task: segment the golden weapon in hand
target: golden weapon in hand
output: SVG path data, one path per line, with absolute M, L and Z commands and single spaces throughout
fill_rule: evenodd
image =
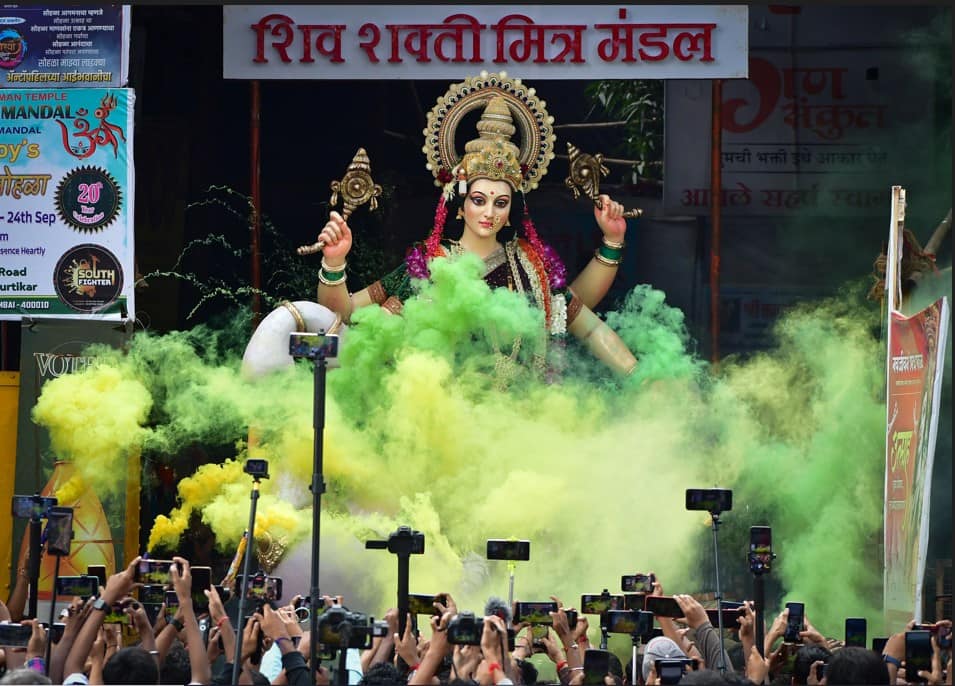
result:
M 603 164 L 603 155 L 599 153 L 592 155 L 582 152 L 569 141 L 567 145 L 569 156 L 569 174 L 564 183 L 573 193 L 575 199 L 580 197 L 581 192 L 592 200 L 597 209 L 602 209 L 602 203 L 599 197 L 599 185 L 601 177 L 608 175 L 610 170 Z M 635 218 L 642 214 L 642 209 L 631 209 L 626 211 L 621 215 L 626 218 Z
M 330 185 L 332 192 L 330 200 L 331 205 L 335 206 L 341 193 L 343 204 L 342 216 L 346 221 L 355 209 L 368 202 L 372 210 L 377 209 L 377 198 L 382 194 L 382 187 L 373 181 L 370 170 L 370 161 L 364 148 L 359 148 L 341 180 L 332 181 Z M 301 246 L 297 249 L 297 253 L 302 256 L 320 252 L 324 246 L 324 241 L 319 241 L 310 245 Z

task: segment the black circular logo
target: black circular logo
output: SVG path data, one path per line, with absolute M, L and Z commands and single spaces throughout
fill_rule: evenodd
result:
M 123 271 L 118 259 L 109 251 L 101 246 L 92 244 L 84 244 L 73 247 L 58 260 L 54 273 L 54 285 L 59 298 L 73 309 L 83 313 L 91 313 L 101 310 L 115 301 L 122 291 L 123 281 Z
M 80 231 L 92 233 L 104 228 L 114 221 L 120 212 L 122 198 L 118 183 L 107 171 L 97 167 L 80 167 L 69 172 L 58 185 L 56 193 L 56 202 L 58 213 L 63 222 Z

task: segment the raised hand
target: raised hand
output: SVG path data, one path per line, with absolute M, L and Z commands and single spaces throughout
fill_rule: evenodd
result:
M 329 266 L 336 267 L 344 263 L 346 257 L 352 246 L 352 233 L 345 219 L 337 211 L 332 211 L 327 222 L 318 235 L 318 240 L 324 243 L 323 251 L 323 259 Z
M 599 198 L 601 202 L 602 208 L 594 207 L 594 215 L 598 225 L 607 240 L 616 243 L 622 243 L 627 229 L 626 219 L 622 216 L 625 209 L 621 203 L 612 200 L 609 195 L 601 194 Z

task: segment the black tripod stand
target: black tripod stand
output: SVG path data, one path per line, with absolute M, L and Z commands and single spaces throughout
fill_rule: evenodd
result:
M 757 649 L 760 655 L 764 654 L 764 640 L 765 630 L 764 625 L 765 589 L 764 576 L 770 572 L 772 565 L 772 561 L 777 556 L 772 552 L 771 535 L 771 528 L 767 526 L 752 526 L 750 530 L 750 550 L 748 556 L 749 569 L 753 575 L 753 593 L 755 620 L 754 632 Z
M 253 477 L 253 484 L 250 499 L 250 512 L 249 517 L 247 543 L 244 556 L 242 581 L 237 591 L 239 597 L 238 604 L 238 615 L 236 625 L 241 627 L 244 615 L 246 598 L 250 580 L 250 571 L 254 545 L 254 531 L 257 502 L 259 495 L 260 479 L 269 478 L 267 461 L 260 459 L 251 459 L 246 461 L 244 471 Z M 231 684 L 237 684 L 241 667 L 242 645 L 242 635 L 241 630 L 236 641 Z
M 630 635 L 632 644 L 630 685 L 637 684 L 637 656 L 640 643 L 648 641 L 652 633 L 654 617 L 652 613 L 641 610 L 633 611 L 637 617 L 637 621 L 633 631 Z
M 310 489 L 312 493 L 312 530 L 310 576 L 310 619 L 309 623 L 311 639 L 309 654 L 310 671 L 313 682 L 318 673 L 319 665 L 317 645 L 319 609 L 323 607 L 319 584 L 320 530 L 321 496 L 326 490 L 323 472 L 323 441 L 325 414 L 327 359 L 337 358 L 338 346 L 338 336 L 321 331 L 320 333 L 290 333 L 289 354 L 296 359 L 310 359 L 313 363 L 313 468 Z
M 398 562 L 397 593 L 397 606 L 400 637 L 404 634 L 409 608 L 409 581 L 410 555 L 415 554 L 423 554 L 425 545 L 424 534 L 407 526 L 399 526 L 397 530 L 391 534 L 387 540 L 376 540 L 366 541 L 366 549 L 384 549 L 397 556 Z
M 30 518 L 28 526 L 29 542 L 29 564 L 28 569 L 29 587 L 27 616 L 38 619 L 38 593 L 40 569 L 42 520 L 41 522 L 41 514 L 35 512 Z
M 715 597 L 717 602 L 718 614 L 718 627 L 720 643 L 720 652 L 719 669 L 721 673 L 725 673 L 726 669 L 725 658 L 724 629 L 722 607 L 722 596 L 719 571 L 718 540 L 718 532 L 720 521 L 720 513 L 715 511 L 711 511 L 714 552 L 715 586 Z
M 49 629 L 46 636 L 45 655 L 46 674 L 49 674 L 51 658 L 52 637 L 56 606 L 57 589 L 61 559 L 70 556 L 73 536 L 73 508 L 57 506 L 50 508 L 47 514 L 47 525 L 44 536 L 47 547 L 47 553 L 55 556 L 54 574 L 52 581 L 49 615 Z
M 715 596 L 717 603 L 718 626 L 720 645 L 719 671 L 725 674 L 726 666 L 722 604 L 722 596 L 719 571 L 718 533 L 721 512 L 732 510 L 732 491 L 727 489 L 686 489 L 686 510 L 708 511 L 711 517 L 712 525 L 714 553 L 715 585 Z

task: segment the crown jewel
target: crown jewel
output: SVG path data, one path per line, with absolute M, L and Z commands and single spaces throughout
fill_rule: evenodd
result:
M 480 136 L 465 144 L 465 154 L 459 166 L 464 172 L 468 182 L 482 178 L 498 181 L 505 181 L 515 190 L 521 187 L 522 177 L 518 147 L 509 140 L 516 129 L 514 125 L 506 99 L 499 96 L 491 99 L 486 106 L 476 127 Z

